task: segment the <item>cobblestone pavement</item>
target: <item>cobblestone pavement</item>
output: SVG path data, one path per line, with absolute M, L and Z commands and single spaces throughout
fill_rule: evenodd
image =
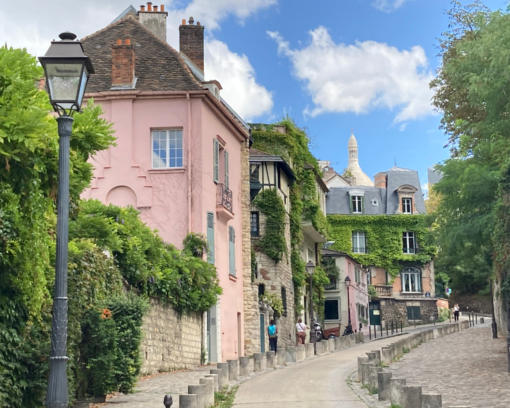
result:
M 442 394 L 443 407 L 458 406 L 463 405 L 475 408 L 510 408 L 510 375 L 507 371 L 506 338 L 506 333 L 499 333 L 499 339 L 492 339 L 492 333 L 489 325 L 475 327 L 452 334 L 424 343 L 409 353 L 405 354 L 399 362 L 392 363 L 389 369 L 393 373 L 393 377 L 406 378 L 407 384 L 422 386 L 425 393 L 438 393 Z M 377 395 L 370 396 L 365 392 L 360 393 L 359 384 L 353 383 L 353 388 L 370 407 L 389 407 L 388 403 L 377 402 Z
M 204 366 L 190 370 L 186 370 L 169 373 L 164 373 L 139 380 L 133 394 L 121 394 L 115 395 L 107 400 L 107 402 L 93 406 L 96 408 L 153 408 L 164 407 L 163 402 L 163 398 L 165 394 L 171 394 L 174 400 L 172 408 L 179 408 L 179 394 L 187 394 L 189 384 L 199 384 L 199 379 L 209 373 L 210 368 L 216 368 L 212 366 Z

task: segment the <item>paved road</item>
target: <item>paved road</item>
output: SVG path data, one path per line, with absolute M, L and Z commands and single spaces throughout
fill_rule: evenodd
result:
M 234 407 L 243 408 L 273 408 L 277 407 L 294 408 L 330 408 L 334 407 L 351 408 L 366 408 L 366 406 L 349 387 L 346 382 L 346 378 L 357 368 L 357 357 L 369 351 L 374 350 L 395 341 L 395 337 L 370 343 L 361 344 L 349 349 L 326 355 L 302 362 L 255 377 L 244 383 L 240 386 L 235 398 Z

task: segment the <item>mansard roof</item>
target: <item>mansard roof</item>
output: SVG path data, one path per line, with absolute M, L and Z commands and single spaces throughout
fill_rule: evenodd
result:
M 86 37 L 81 40 L 86 55 L 90 57 L 96 72 L 90 76 L 86 91 L 89 93 L 107 91 L 112 88 L 112 56 L 111 49 L 118 39 L 130 39 L 134 47 L 135 57 L 135 64 L 136 90 L 147 91 L 183 91 L 202 90 L 203 88 L 179 53 L 169 45 L 155 36 L 141 24 L 136 19 L 130 12 L 127 15 L 104 28 Z

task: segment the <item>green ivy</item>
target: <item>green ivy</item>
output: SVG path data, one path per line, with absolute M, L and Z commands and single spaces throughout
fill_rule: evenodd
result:
M 399 274 L 403 266 L 410 265 L 423 265 L 431 261 L 437 252 L 437 248 L 430 240 L 430 233 L 428 228 L 426 215 L 387 215 L 383 216 L 355 215 L 327 215 L 330 226 L 330 238 L 335 241 L 332 248 L 347 253 L 361 264 L 384 268 L 393 278 Z M 365 231 L 367 254 L 352 253 L 352 231 Z M 404 254 L 402 250 L 402 234 L 406 231 L 413 231 L 418 248 L 417 254 Z
M 283 304 L 281 297 L 277 296 L 276 294 L 270 293 L 264 293 L 264 294 L 260 296 L 260 300 L 265 303 L 272 308 L 275 314 L 275 317 L 279 317 L 282 316 L 284 311 Z
M 276 189 L 265 189 L 258 193 L 254 201 L 254 205 L 258 208 L 265 217 L 265 230 L 263 235 L 257 240 L 256 247 L 264 253 L 276 263 L 282 260 L 287 251 L 287 246 L 285 236 L 285 216 L 286 212 L 282 200 L 279 196 Z

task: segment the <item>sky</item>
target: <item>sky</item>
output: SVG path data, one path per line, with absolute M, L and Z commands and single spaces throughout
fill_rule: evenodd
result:
M 178 26 L 181 20 L 191 16 L 205 26 L 205 79 L 217 79 L 223 85 L 222 96 L 247 122 L 270 123 L 289 117 L 309 135 L 311 152 L 320 160 L 327 160 L 340 174 L 347 166 L 347 141 L 352 131 L 358 140 L 360 167 L 371 177 L 394 166 L 418 170 L 423 188 L 427 182 L 427 169 L 448 158 L 447 137 L 440 128 L 441 113 L 434 110 L 431 101 L 433 94 L 428 85 L 440 67 L 439 38 L 448 26 L 447 10 L 450 2 L 446 0 L 165 0 L 152 3 L 164 5 L 169 14 L 167 22 L 167 41 L 178 50 Z M 43 55 L 60 32 L 73 31 L 80 39 L 106 26 L 131 4 L 139 11 L 140 1 L 134 3 L 127 0 L 25 0 L 20 4 L 12 1 L 0 0 L 0 43 L 17 48 L 25 48 L 35 56 Z M 508 0 L 483 0 L 484 4 L 493 10 L 506 10 Z

